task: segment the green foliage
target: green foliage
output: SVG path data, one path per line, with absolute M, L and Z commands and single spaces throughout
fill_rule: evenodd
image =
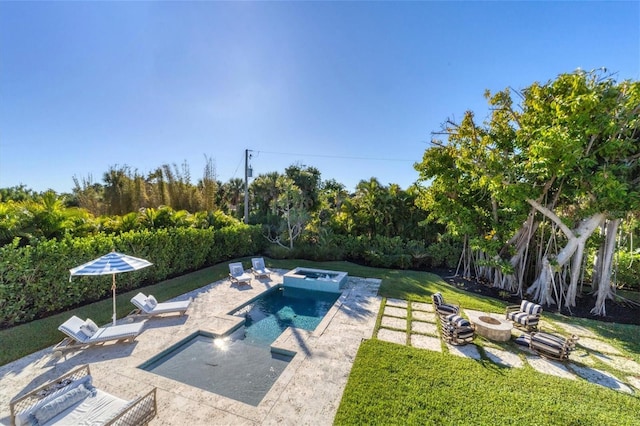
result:
M 462 249 L 462 242 L 458 239 L 448 234 L 447 234 L 438 238 L 438 241 L 430 245 L 426 248 L 426 252 L 431 261 L 431 267 L 438 267 L 455 268 L 459 260 Z
M 640 253 L 631 253 L 627 251 L 618 251 L 616 260 L 617 266 L 615 278 L 616 284 L 620 287 L 627 289 L 632 289 L 640 291 L 640 283 L 639 279 L 640 275 Z
M 44 240 L 33 246 L 18 247 L 18 240 L 0 248 L 0 328 L 42 317 L 79 305 L 109 297 L 112 277 L 108 276 L 75 277 L 69 282 L 69 269 L 114 250 L 150 260 L 155 266 L 126 274 L 119 274 L 116 281 L 119 290 L 125 291 L 137 288 L 229 259 L 261 252 L 264 247 L 264 240 L 261 235 L 259 226 L 251 226 L 238 223 L 221 229 L 167 228 L 152 230 L 131 231 L 116 235 L 96 234 L 90 237 L 77 238 L 67 237 L 60 240 Z

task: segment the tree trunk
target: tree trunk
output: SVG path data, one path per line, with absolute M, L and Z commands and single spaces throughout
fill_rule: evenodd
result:
M 603 258 L 601 262 L 601 267 L 599 275 L 600 279 L 598 283 L 598 289 L 596 303 L 594 307 L 591 311 L 593 315 L 606 316 L 606 309 L 605 305 L 606 299 L 613 299 L 614 294 L 612 290 L 611 281 L 612 263 L 615 250 L 615 245 L 617 232 L 621 219 L 614 219 L 608 221 L 606 226 L 605 237 L 603 244 Z
M 526 200 L 535 208 L 562 230 L 568 240 L 565 246 L 561 249 L 552 265 L 547 255 L 543 256 L 543 266 L 541 272 L 527 292 L 532 295 L 535 301 L 544 304 L 552 304 L 556 301 L 552 295 L 551 286 L 552 278 L 555 273 L 554 269 L 559 272 L 565 264 L 570 260 L 580 245 L 586 241 L 605 218 L 605 213 L 597 213 L 582 221 L 578 227 L 573 231 L 568 228 L 555 213 L 543 206 L 535 200 Z M 559 279 L 555 286 L 562 291 L 562 283 Z

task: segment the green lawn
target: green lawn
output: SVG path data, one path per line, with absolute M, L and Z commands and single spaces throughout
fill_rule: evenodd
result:
M 480 361 L 374 340 L 363 342 L 359 350 L 334 423 L 338 425 L 581 425 L 639 425 L 640 399 L 636 396 L 631 396 L 582 381 L 563 379 L 538 373 L 531 368 L 502 368 L 486 360 Z
M 371 339 L 363 343 L 358 353 L 335 420 L 336 424 L 388 424 L 497 425 L 521 424 L 532 425 L 639 425 L 640 397 L 628 395 L 580 380 L 568 380 L 542 374 L 530 368 L 502 368 L 486 360 L 476 361 Z M 379 295 L 385 298 L 397 298 L 431 303 L 431 293 L 441 291 L 446 301 L 454 301 L 465 308 L 503 313 L 506 303 L 470 294 L 450 286 L 435 275 L 423 272 L 379 269 L 361 266 L 346 262 L 317 262 L 293 260 L 267 260 L 268 267 L 288 269 L 303 266 L 346 271 L 353 276 L 382 279 Z M 55 344 L 64 337 L 56 328 L 71 315 L 92 318 L 101 325 L 110 321 L 111 298 L 99 302 L 13 328 L 0 331 L 0 365 Z M 128 300 L 139 291 L 154 294 L 160 302 L 226 277 L 228 273 L 227 262 L 142 289 L 118 295 L 118 314 L 121 318 L 134 308 Z M 568 322 L 585 327 L 621 351 L 624 357 L 640 362 L 640 327 L 599 322 L 586 319 L 570 318 L 546 312 L 544 316 L 550 320 Z M 483 339 L 476 339 L 482 354 Z M 606 365 L 596 365 L 597 369 L 607 369 Z M 242 260 L 247 268 L 249 263 L 246 258 Z

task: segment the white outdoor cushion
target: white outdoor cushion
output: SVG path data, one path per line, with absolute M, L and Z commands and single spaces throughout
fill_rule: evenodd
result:
M 88 318 L 85 321 L 85 323 L 88 327 L 93 333 L 92 334 L 98 331 L 99 327 L 95 324 L 95 322 Z
M 153 295 L 149 295 L 146 300 L 146 305 L 151 309 L 155 308 L 158 304 L 158 303 L 154 296 Z
M 98 330 L 92 330 L 91 326 L 89 325 L 85 322 L 80 327 L 80 331 L 86 335 L 88 337 L 92 337 L 95 333 Z
M 91 395 L 90 391 L 86 389 L 84 385 L 81 385 L 72 389 L 39 408 L 34 413 L 34 415 L 40 424 L 43 424 L 73 405 Z

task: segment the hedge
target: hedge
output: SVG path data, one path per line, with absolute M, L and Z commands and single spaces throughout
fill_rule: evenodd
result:
M 0 247 L 0 327 L 4 328 L 39 318 L 74 307 L 109 297 L 112 280 L 111 276 L 74 277 L 70 282 L 69 269 L 103 255 L 113 250 L 149 260 L 154 266 L 138 271 L 117 275 L 117 288 L 123 291 L 131 290 L 237 257 L 247 256 L 264 251 L 266 240 L 261 234 L 261 227 L 241 224 L 235 224 L 219 229 L 171 228 L 167 229 L 133 231 L 116 235 L 95 234 L 89 237 L 46 240 L 31 246 L 20 247 L 17 238 L 13 243 Z

